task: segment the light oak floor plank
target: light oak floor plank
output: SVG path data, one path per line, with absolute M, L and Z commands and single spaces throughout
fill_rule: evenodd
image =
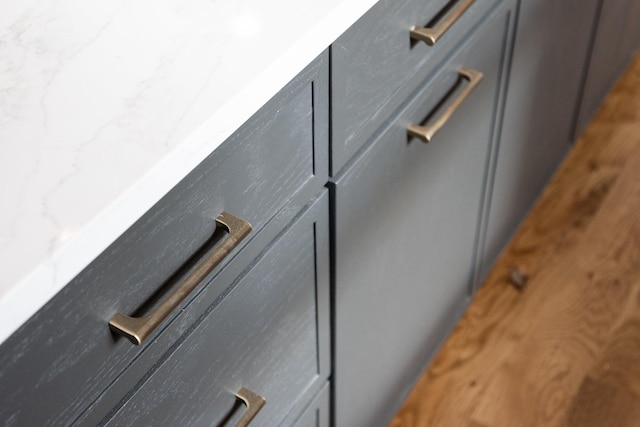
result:
M 437 426 L 635 426 L 640 425 L 640 58 L 639 54 L 603 104 L 597 115 L 567 157 L 480 290 L 453 333 L 438 353 L 393 421 L 390 427 Z M 509 270 L 514 267 L 526 271 L 531 278 L 524 290 L 519 291 L 509 284 Z

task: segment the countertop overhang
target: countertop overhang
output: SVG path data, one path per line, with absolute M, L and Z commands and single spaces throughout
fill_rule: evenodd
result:
M 223 2 L 214 0 L 117 2 L 36 0 L 4 4 L 0 18 L 0 196 L 0 271 L 0 342 L 5 340 L 154 204 L 374 4 L 376 0 L 332 0 L 309 2 L 288 0 Z

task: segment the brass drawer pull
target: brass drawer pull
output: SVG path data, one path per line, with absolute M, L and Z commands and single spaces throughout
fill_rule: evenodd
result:
M 427 45 L 432 46 L 448 31 L 451 26 L 461 18 L 464 13 L 476 0 L 462 0 L 459 5 L 444 18 L 440 24 L 434 27 L 413 27 L 410 32 L 410 36 L 413 40 L 425 42 Z
M 266 400 L 261 396 L 243 387 L 236 393 L 236 397 L 244 402 L 247 408 L 247 410 L 240 420 L 238 422 L 235 427 L 247 427 L 263 407 L 266 403 Z
M 252 230 L 252 226 L 247 221 L 223 211 L 216 219 L 216 224 L 228 232 L 227 238 L 185 279 L 183 283 L 151 313 L 142 317 L 131 317 L 118 312 L 109 322 L 109 326 L 114 332 L 124 336 L 134 344 L 139 345 L 149 336 L 158 325 L 164 321 L 167 317 L 205 278 Z
M 459 77 L 470 82 L 458 96 L 432 124 L 423 126 L 419 125 L 410 125 L 407 130 L 408 135 L 412 137 L 416 137 L 427 143 L 431 141 L 435 135 L 447 122 L 455 112 L 476 87 L 483 78 L 483 74 L 475 70 L 464 68 L 459 69 Z

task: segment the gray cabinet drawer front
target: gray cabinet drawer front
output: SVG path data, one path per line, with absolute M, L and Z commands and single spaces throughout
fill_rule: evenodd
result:
M 410 37 L 410 29 L 415 26 L 424 26 L 438 16 L 450 0 L 383 0 L 377 4 L 332 45 L 332 149 L 331 172 L 334 176 L 351 157 L 374 133 L 377 129 L 428 76 L 433 69 L 440 64 L 459 42 L 464 39 L 490 8 L 496 4 L 497 0 L 477 0 L 444 35 L 434 46 L 427 46 L 424 42 L 412 43 Z
M 329 404 L 330 396 L 330 388 L 327 382 L 322 389 L 300 416 L 295 423 L 295 427 L 329 427 L 330 423 L 330 408 Z
M 114 416 L 106 424 L 111 426 L 186 425 L 193 426 L 234 425 L 246 409 L 237 405 L 233 392 L 245 387 L 265 397 L 266 404 L 251 424 L 257 426 L 273 426 L 282 421 L 304 394 L 312 388 L 319 390 L 329 376 L 328 319 L 328 199 L 326 191 L 257 261 L 234 285 L 221 301 L 214 303 L 202 321 L 148 378 L 141 386 L 129 393 L 131 397 L 121 403 Z
M 476 249 L 484 202 L 484 191 L 504 90 L 503 79 L 515 17 L 511 1 L 503 4 L 431 81 L 385 130 L 337 180 L 335 186 L 336 233 L 335 242 L 335 363 L 334 367 L 336 427 L 352 427 L 385 425 L 432 353 L 467 304 L 475 275 Z M 407 139 L 407 125 L 422 121 L 455 84 L 458 71 L 463 66 L 484 72 L 484 78 L 429 144 Z
M 248 264 L 252 258 L 241 255 L 248 242 L 296 194 L 316 192 L 322 188 L 327 177 L 328 91 L 328 61 L 325 53 L 281 91 L 208 158 L 204 161 L 4 343 L 0 348 L 0 419 L 9 419 L 20 425 L 45 425 L 68 424 L 134 360 L 151 347 L 149 343 L 159 339 L 160 333 L 203 287 L 204 282 L 169 317 L 146 342 L 138 347 L 112 334 L 107 323 L 117 312 L 131 315 L 148 306 L 155 299 L 169 294 L 184 275 L 185 266 L 191 263 L 206 242 L 224 239 L 222 229 L 215 233 L 215 218 L 224 210 L 250 221 L 254 230 L 209 277 L 216 277 L 232 259 L 237 258 Z M 189 325 L 182 323 L 174 332 L 174 337 L 180 336 Z M 224 290 L 231 282 L 218 282 L 214 286 Z

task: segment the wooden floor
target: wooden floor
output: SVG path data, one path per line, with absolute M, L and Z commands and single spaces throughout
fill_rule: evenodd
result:
M 592 426 L 640 426 L 640 59 L 638 55 L 559 170 L 470 306 L 468 311 L 423 376 L 390 426 L 395 427 L 431 426 L 462 427 Z M 524 270 L 530 275 L 526 286 L 521 292 L 509 283 L 509 271 L 512 267 Z

